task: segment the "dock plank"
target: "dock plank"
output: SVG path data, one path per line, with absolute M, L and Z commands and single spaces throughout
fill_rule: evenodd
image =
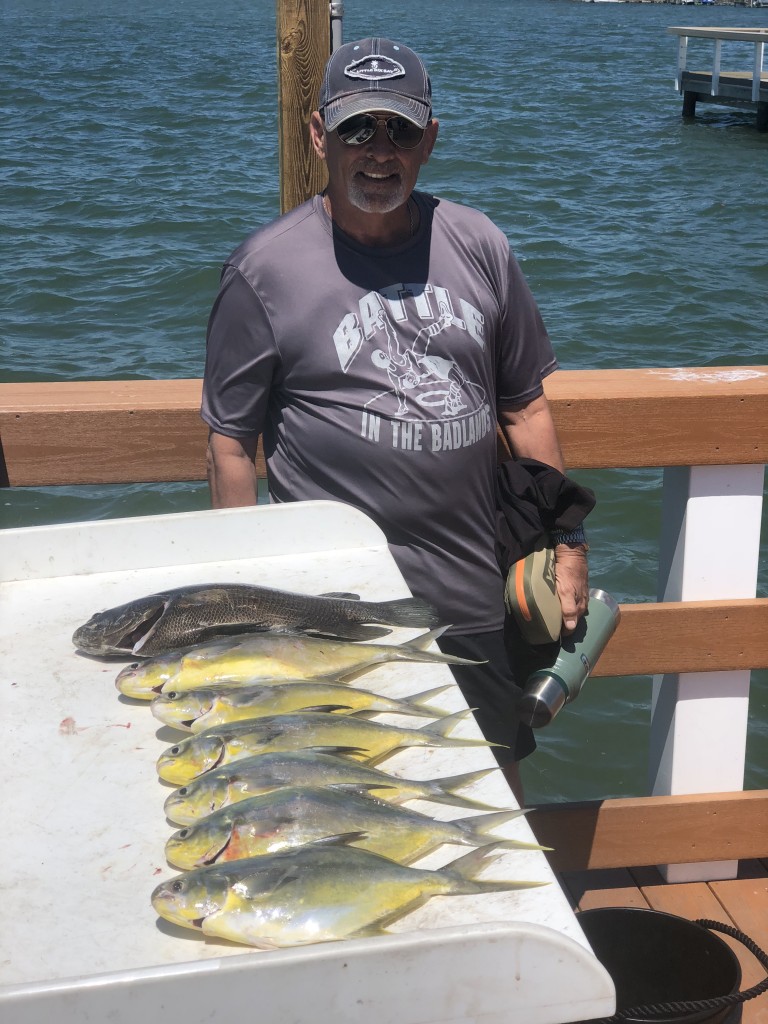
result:
M 656 868 L 643 868 L 630 871 L 648 902 L 653 909 L 683 917 L 689 920 L 708 919 L 739 928 L 761 945 L 760 941 L 738 922 L 738 918 L 744 919 L 744 909 L 739 907 L 739 898 L 747 890 L 733 890 L 731 898 L 726 903 L 717 896 L 716 887 L 722 885 L 735 885 L 738 879 L 724 883 L 718 882 L 666 883 Z M 738 941 L 729 936 L 717 933 L 730 946 L 738 958 L 742 968 L 742 989 L 748 988 L 765 979 L 765 971 L 755 957 Z M 747 885 L 759 885 L 759 880 L 748 880 Z M 755 1024 L 758 1018 L 750 1019 L 750 1024 Z M 768 1024 L 767 1018 L 759 1023 Z M 744 1024 L 749 1020 L 745 1016 Z
M 574 871 L 562 873 L 560 879 L 574 909 L 579 911 L 604 907 L 635 907 L 648 908 L 648 903 L 638 888 L 629 870 L 622 868 L 594 871 Z
M 548 859 L 556 870 L 565 871 L 609 868 L 640 864 L 693 863 L 708 860 L 759 858 L 765 855 L 768 838 L 768 791 L 740 791 L 733 793 L 697 794 L 685 796 L 623 798 L 575 803 L 538 805 L 530 823 L 539 842 L 554 849 Z M 765 645 L 765 629 L 758 643 Z

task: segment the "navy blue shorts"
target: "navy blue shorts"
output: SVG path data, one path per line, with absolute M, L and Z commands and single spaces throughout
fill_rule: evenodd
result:
M 517 706 L 522 690 L 516 681 L 509 657 L 515 653 L 512 647 L 508 653 L 509 638 L 503 630 L 480 634 L 442 636 L 437 641 L 438 648 L 445 653 L 475 660 L 486 660 L 485 664 L 473 666 L 449 666 L 469 707 L 474 709 L 474 716 L 485 739 L 505 746 L 491 748 L 500 766 L 521 760 L 535 750 L 536 744 L 532 729 L 517 718 Z

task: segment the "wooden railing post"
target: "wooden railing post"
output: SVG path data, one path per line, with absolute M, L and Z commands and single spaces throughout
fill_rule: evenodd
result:
M 326 187 L 325 165 L 315 155 L 310 144 L 309 131 L 309 115 L 315 109 L 324 67 L 330 53 L 330 14 L 328 0 L 277 0 L 277 45 L 280 199 L 282 213 L 289 211 Z
M 659 601 L 693 601 L 755 597 L 756 589 L 762 507 L 764 467 L 760 465 L 739 466 L 671 467 L 665 469 L 659 573 Z M 655 676 L 651 716 L 650 766 L 652 795 L 688 794 L 737 790 L 743 787 L 749 696 L 750 669 L 730 671 L 696 672 Z M 689 865 L 668 865 L 663 869 L 668 881 L 688 881 L 735 877 L 737 865 L 735 861 Z

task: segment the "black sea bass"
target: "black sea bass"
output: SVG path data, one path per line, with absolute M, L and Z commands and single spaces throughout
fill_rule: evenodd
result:
M 95 614 L 73 634 L 73 644 L 86 653 L 108 656 L 120 655 L 149 657 L 231 634 L 262 631 L 307 633 L 355 641 L 374 639 L 389 633 L 389 629 L 366 625 L 371 623 L 418 628 L 437 626 L 439 617 L 433 605 L 415 598 L 378 602 L 361 601 L 353 594 L 327 594 L 315 596 L 243 584 L 203 584 L 159 592 Z

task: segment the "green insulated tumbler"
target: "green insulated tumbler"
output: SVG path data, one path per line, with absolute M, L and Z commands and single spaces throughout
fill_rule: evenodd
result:
M 561 639 L 559 650 L 552 666 L 539 668 L 528 677 L 518 708 L 521 720 L 535 729 L 548 725 L 562 707 L 575 699 L 615 630 L 620 618 L 619 606 L 609 593 L 599 589 L 591 589 L 588 610 L 572 634 Z

